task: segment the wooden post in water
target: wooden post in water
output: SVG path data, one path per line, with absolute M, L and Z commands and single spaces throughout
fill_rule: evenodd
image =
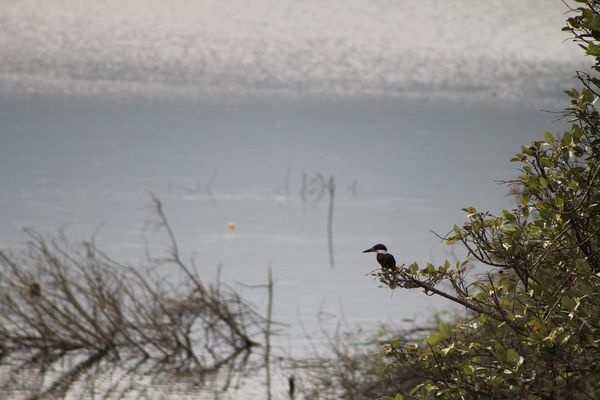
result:
M 330 176 L 327 187 L 329 195 L 328 225 L 328 245 L 330 265 L 333 269 L 334 265 L 333 237 L 332 227 L 333 221 L 334 200 L 335 194 L 335 183 L 334 176 Z
M 268 272 L 268 281 L 267 285 L 268 293 L 268 303 L 266 324 L 265 331 L 265 368 L 266 378 L 267 396 L 267 400 L 272 400 L 271 385 L 270 357 L 271 344 L 270 342 L 271 328 L 272 317 L 273 297 L 273 288 L 272 269 L 269 265 Z

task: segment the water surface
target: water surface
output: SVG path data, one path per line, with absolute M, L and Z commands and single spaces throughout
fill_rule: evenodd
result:
M 319 332 L 317 315 L 343 315 L 349 325 L 418 318 L 421 322 L 445 305 L 416 292 L 383 290 L 366 274 L 375 268 L 374 260 L 360 251 L 378 242 L 386 243 L 399 262 L 440 261 L 448 254 L 430 230 L 443 234 L 464 218 L 460 208 L 471 205 L 492 210 L 513 206 L 505 188 L 494 183 L 517 173 L 507 160 L 525 143 L 547 130 L 556 131 L 560 126 L 539 109 L 558 109 L 562 103 L 561 90 L 572 85 L 573 70 L 584 65 L 576 48 L 562 42 L 563 4 L 546 0 L 502 2 L 383 0 L 286 1 L 224 2 L 179 0 L 171 2 L 108 1 L 92 5 L 70 0 L 43 3 L 31 0 L 3 3 L 0 12 L 0 241 L 3 248 L 18 248 L 24 226 L 51 233 L 60 228 L 76 241 L 95 235 L 98 244 L 116 258 L 138 263 L 144 256 L 148 239 L 154 255 L 164 250 L 164 240 L 144 228 L 153 217 L 148 192 L 160 197 L 186 256 L 194 256 L 199 269 L 212 279 L 220 265 L 222 277 L 230 285 L 264 283 L 270 265 L 276 281 L 275 319 L 290 325 L 279 344 L 293 352 L 304 353 L 307 334 Z M 326 235 L 327 197 L 314 193 L 302 199 L 303 178 L 315 183 L 318 176 L 335 178 L 334 236 L 335 268 L 329 266 Z M 265 292 L 239 287 L 259 307 L 265 307 Z

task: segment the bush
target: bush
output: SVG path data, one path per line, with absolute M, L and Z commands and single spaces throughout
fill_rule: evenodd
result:
M 593 75 L 600 71 L 600 3 L 596 0 L 578 0 L 580 7 L 572 10 L 565 29 L 573 33 L 574 39 L 595 61 L 591 73 L 577 73 L 583 89 L 566 91 L 572 102 L 561 115 L 573 124 L 569 130 L 558 136 L 546 132 L 543 138 L 523 147 L 512 161 L 520 163 L 520 176 L 510 183 L 520 189 L 520 204 L 514 210 L 504 210 L 498 215 L 479 211 L 472 207 L 464 208 L 468 220 L 461 226 L 456 226 L 444 239 L 448 245 L 458 244 L 465 247 L 469 255 L 468 260 L 438 266 L 413 264 L 392 270 L 379 271 L 376 276 L 388 286 L 412 289 L 419 288 L 465 307 L 466 317 L 449 324 L 443 323 L 423 341 L 408 345 L 390 342 L 387 353 L 394 365 L 426 371 L 426 380 L 410 391 L 400 393 L 409 398 L 505 399 L 600 399 L 600 227 L 600 117 L 594 106 L 600 90 L 600 79 Z M 474 262 L 483 273 L 475 278 L 467 275 L 467 266 Z

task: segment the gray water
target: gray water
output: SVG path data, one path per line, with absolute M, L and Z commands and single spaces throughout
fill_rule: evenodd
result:
M 399 292 L 392 297 L 364 275 L 375 267 L 373 258 L 360 251 L 382 241 L 402 262 L 442 260 L 444 248 L 429 230 L 444 233 L 463 219 L 462 207 L 473 205 L 495 210 L 513 205 L 506 188 L 493 181 L 514 176 L 515 168 L 506 161 L 519 143 L 529 139 L 525 133 L 552 124 L 543 113 L 478 108 L 470 119 L 455 118 L 453 111 L 427 108 L 418 112 L 402 105 L 373 107 L 369 104 L 202 106 L 143 105 L 60 102 L 29 100 L 2 104 L 4 122 L 0 160 L 2 192 L 0 199 L 2 226 L 0 233 L 5 244 L 17 245 L 23 225 L 50 232 L 61 228 L 74 239 L 87 239 L 98 229 L 97 244 L 116 258 L 135 260 L 145 255 L 144 224 L 153 219 L 149 191 L 160 197 L 183 249 L 195 255 L 202 270 L 212 277 L 220 264 L 225 280 L 256 284 L 265 280 L 268 264 L 275 270 L 277 318 L 292 324 L 299 314 L 314 315 L 323 301 L 337 313 L 342 306 L 348 319 L 360 321 L 415 316 L 426 299 L 413 293 Z M 303 173 L 313 178 L 316 172 L 335 179 L 336 189 L 333 230 L 336 268 L 329 268 L 326 231 L 327 194 L 319 202 L 315 195 L 303 202 L 300 195 Z M 237 224 L 235 232 L 227 229 L 230 222 Z M 210 191 L 205 187 L 214 178 Z
M 447 306 L 419 293 L 383 289 L 366 274 L 376 267 L 373 258 L 360 252 L 378 242 L 385 243 L 399 262 L 441 262 L 449 252 L 430 231 L 443 234 L 465 218 L 460 208 L 470 206 L 493 210 L 514 206 L 506 188 L 494 182 L 516 175 L 515 166 L 507 162 L 522 144 L 561 127 L 544 109 L 559 109 L 565 103 L 561 91 L 573 85 L 574 70 L 583 67 L 582 56 L 560 31 L 565 7 L 558 1 L 502 2 L 381 0 L 284 1 L 260 0 L 250 6 L 244 1 L 108 1 L 92 5 L 71 0 L 0 2 L 0 246 L 16 250 L 24 237 L 23 226 L 50 233 L 62 230 L 76 242 L 96 234 L 97 244 L 115 258 L 136 263 L 144 257 L 148 239 L 153 253 L 160 256 L 165 240 L 144 228 L 152 216 L 148 192 L 161 198 L 185 256 L 193 256 L 206 278 L 214 278 L 220 265 L 222 278 L 231 285 L 265 283 L 269 265 L 275 277 L 275 319 L 290 325 L 278 344 L 293 354 L 305 354 L 308 335 L 319 333 L 319 316 L 371 327 L 381 321 L 402 325 L 407 318 L 422 321 Z M 327 196 L 301 198 L 303 175 L 312 180 L 319 174 L 336 179 L 336 190 L 333 225 L 335 268 L 330 268 L 326 237 Z M 266 293 L 238 286 L 261 310 L 265 307 Z

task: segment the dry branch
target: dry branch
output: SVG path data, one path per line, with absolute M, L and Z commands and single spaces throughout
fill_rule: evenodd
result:
M 30 230 L 25 250 L 17 254 L 0 251 L 0 366 L 5 372 L 0 377 L 0 391 L 6 393 L 19 384 L 17 377 L 25 375 L 22 371 L 59 372 L 54 380 L 45 380 L 43 387 L 29 398 L 54 397 L 68 392 L 72 384 L 94 370 L 112 370 L 119 368 L 131 373 L 161 373 L 166 371 L 180 373 L 209 374 L 226 365 L 244 357 L 257 343 L 251 338 L 262 333 L 263 318 L 235 291 L 219 282 L 207 283 L 190 267 L 182 261 L 175 238 L 157 198 L 153 198 L 160 226 L 166 231 L 170 242 L 170 255 L 161 263 L 174 265 L 182 271 L 186 279 L 180 283 L 163 280 L 149 268 L 136 268 L 118 263 L 97 248 L 93 241 L 72 247 L 64 238 L 48 239 Z

